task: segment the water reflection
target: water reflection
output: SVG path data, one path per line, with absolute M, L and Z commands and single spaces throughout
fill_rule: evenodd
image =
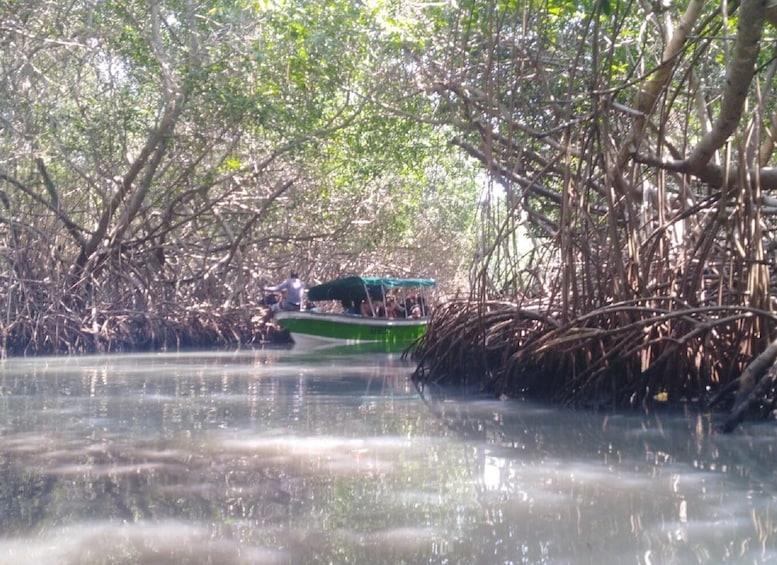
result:
M 7 360 L 0 375 L 0 563 L 646 563 L 775 562 L 774 429 L 763 425 L 733 436 L 717 436 L 708 415 L 620 415 L 570 412 L 521 402 L 472 401 L 426 391 L 422 398 L 408 381 L 413 368 L 393 356 L 304 357 L 286 351 L 174 354 Z
M 488 514 L 484 524 L 477 525 L 479 535 L 486 536 L 496 528 L 501 530 L 494 553 L 497 562 L 511 562 L 517 553 L 524 562 L 701 563 L 737 562 L 760 563 L 777 561 L 775 550 L 774 428 L 760 425 L 742 436 L 719 436 L 709 415 L 674 415 L 662 414 L 618 416 L 551 410 L 529 404 L 507 407 L 496 402 L 462 403 L 449 401 L 429 403 L 457 434 L 479 444 L 477 457 L 478 497 Z M 522 540 L 519 545 L 503 544 L 504 539 Z

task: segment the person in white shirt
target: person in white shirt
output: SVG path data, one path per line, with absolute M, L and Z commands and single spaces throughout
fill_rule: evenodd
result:
M 267 322 L 272 318 L 275 312 L 282 310 L 300 310 L 303 300 L 305 286 L 295 271 L 292 271 L 288 279 L 277 285 L 265 288 L 264 290 L 270 292 L 281 292 L 286 291 L 279 301 L 272 305 L 262 321 Z

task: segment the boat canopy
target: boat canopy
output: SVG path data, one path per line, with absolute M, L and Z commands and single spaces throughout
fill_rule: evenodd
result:
M 401 288 L 416 288 L 433 287 L 436 283 L 435 279 L 414 278 L 369 277 L 356 276 L 349 276 L 324 283 L 311 287 L 308 291 L 308 299 L 312 301 L 332 300 L 351 301 L 357 301 L 365 298 L 365 288 L 373 299 L 381 299 L 386 290 Z

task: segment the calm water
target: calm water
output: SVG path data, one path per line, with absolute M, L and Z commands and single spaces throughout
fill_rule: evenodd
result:
M 0 564 L 179 564 L 348 563 L 369 565 L 407 563 L 493 564 L 502 563 L 777 563 L 776 429 L 770 425 L 751 426 L 731 436 L 716 435 L 708 417 L 661 414 L 574 413 L 522 402 L 460 401 L 437 392 L 420 396 L 407 379 L 413 368 L 392 356 L 306 357 L 282 350 L 235 353 L 170 354 L 9 360 L 0 364 Z

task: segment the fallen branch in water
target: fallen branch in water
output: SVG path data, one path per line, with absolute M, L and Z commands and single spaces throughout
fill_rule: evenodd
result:
M 733 410 L 737 410 L 740 404 L 744 403 L 751 395 L 751 392 L 761 377 L 774 363 L 777 358 L 777 339 L 769 344 L 769 346 L 751 362 L 739 378 L 739 386 Z
M 775 363 L 777 359 L 777 340 L 775 340 L 747 366 L 738 379 L 738 389 L 735 401 L 730 415 L 722 426 L 722 432 L 727 433 L 732 432 L 738 424 L 742 422 L 748 410 L 758 402 L 770 388 L 777 374 L 777 367 Z
M 773 364 L 752 389 L 748 395 L 740 402 L 736 404 L 731 414 L 724 423 L 721 429 L 723 433 L 731 433 L 744 419 L 748 411 L 756 406 L 766 395 L 769 389 L 772 387 L 777 376 L 777 364 Z

